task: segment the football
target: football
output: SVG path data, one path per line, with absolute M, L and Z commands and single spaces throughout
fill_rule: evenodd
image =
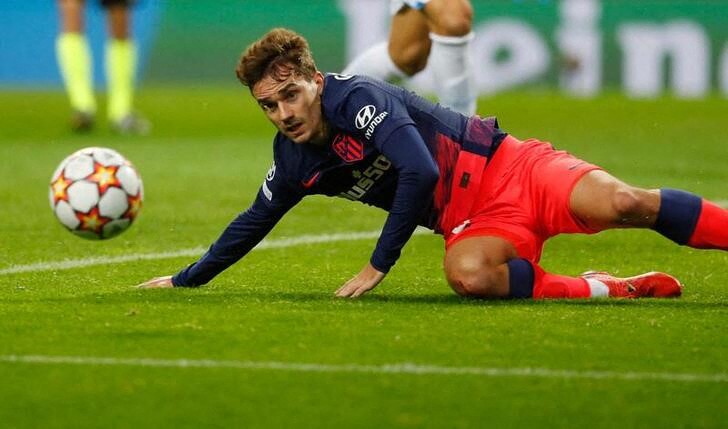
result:
M 111 149 L 98 147 L 89 147 L 75 152 L 63 160 L 52 175 L 49 196 L 51 207 L 56 217 L 63 226 L 78 236 L 89 239 L 106 239 L 116 236 L 128 228 L 138 216 L 142 205 L 143 195 L 143 184 L 140 176 L 131 163 L 119 153 Z

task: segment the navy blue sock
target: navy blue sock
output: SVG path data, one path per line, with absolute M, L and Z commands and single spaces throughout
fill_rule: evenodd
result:
M 530 262 L 524 259 L 518 258 L 516 259 L 512 259 L 507 262 L 509 269 L 509 298 L 533 298 L 534 280 L 534 269 Z
M 689 241 L 694 231 L 700 215 L 702 206 L 702 199 L 696 195 L 685 191 L 670 189 L 661 189 L 661 200 L 660 209 L 653 229 L 669 239 L 681 245 L 686 245 Z

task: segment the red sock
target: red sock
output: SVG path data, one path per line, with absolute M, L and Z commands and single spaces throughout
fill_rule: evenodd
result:
M 728 211 L 709 201 L 703 199 L 701 211 L 697 224 L 693 233 L 689 240 L 688 245 L 695 248 L 728 250 Z
M 552 274 L 545 272 L 540 266 L 533 264 L 534 268 L 535 276 L 533 294 L 533 299 L 584 298 L 588 298 L 592 295 L 589 286 L 585 279 L 578 277 L 571 277 Z

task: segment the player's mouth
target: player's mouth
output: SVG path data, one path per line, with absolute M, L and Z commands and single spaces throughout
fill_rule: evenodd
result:
M 286 132 L 287 133 L 292 136 L 296 136 L 300 134 L 302 132 L 303 128 L 303 123 L 301 122 L 297 122 L 297 123 L 290 125 L 285 128 Z

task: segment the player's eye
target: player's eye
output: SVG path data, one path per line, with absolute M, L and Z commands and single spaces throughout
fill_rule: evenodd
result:
M 286 99 L 289 101 L 293 101 L 297 98 L 298 94 L 298 92 L 296 91 L 291 91 L 286 94 Z
M 261 108 L 266 112 L 274 112 L 277 107 L 277 104 L 275 103 L 261 103 Z

